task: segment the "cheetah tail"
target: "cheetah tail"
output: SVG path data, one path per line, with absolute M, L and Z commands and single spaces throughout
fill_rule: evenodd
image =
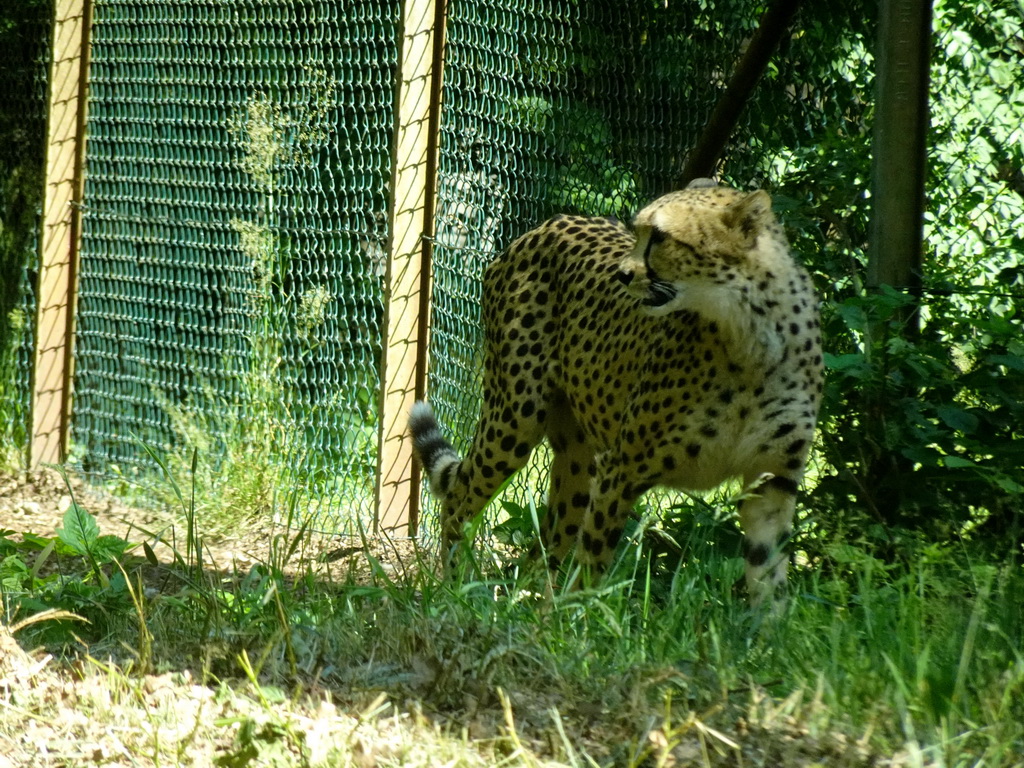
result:
M 431 407 L 426 401 L 417 401 L 412 407 L 409 417 L 409 428 L 413 438 L 413 447 L 423 469 L 429 480 L 430 487 L 434 494 L 443 499 L 451 489 L 460 462 L 460 458 L 454 448 L 444 437 Z

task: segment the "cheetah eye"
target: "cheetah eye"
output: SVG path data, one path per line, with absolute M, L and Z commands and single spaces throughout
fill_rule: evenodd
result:
M 643 256 L 644 262 L 649 266 L 651 251 L 654 246 L 662 243 L 669 237 L 664 231 L 657 228 L 652 228 L 647 241 Z
M 648 251 L 645 253 L 644 262 L 644 268 L 645 276 L 652 282 L 656 282 L 660 280 L 660 276 L 654 268 L 651 262 L 650 255 L 650 250 L 648 247 Z

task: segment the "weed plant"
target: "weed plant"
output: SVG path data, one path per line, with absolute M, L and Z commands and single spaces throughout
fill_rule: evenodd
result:
M 230 221 L 252 282 L 245 295 L 246 323 L 243 348 L 225 355 L 222 365 L 232 391 L 200 380 L 202 395 L 181 404 L 154 390 L 153 396 L 170 423 L 176 444 L 162 459 L 175 474 L 185 474 L 194 451 L 214 459 L 199 464 L 204 474 L 197 486 L 206 524 L 226 530 L 286 506 L 277 499 L 278 488 L 306 489 L 300 505 L 310 518 L 337 517 L 342 506 L 348 515 L 355 509 L 367 510 L 374 491 L 376 462 L 376 360 L 341 367 L 335 392 L 315 391 L 304 375 L 306 368 L 324 364 L 318 356 L 326 342 L 328 307 L 339 299 L 326 285 L 303 273 L 294 244 L 282 223 L 283 194 L 280 190 L 281 174 L 308 166 L 330 131 L 328 115 L 334 87 L 323 70 L 307 67 L 303 71 L 308 103 L 285 110 L 269 93 L 253 94 L 229 126 L 238 146 L 237 167 L 247 175 L 257 193 L 255 216 Z M 175 502 L 159 484 L 155 489 L 164 504 Z

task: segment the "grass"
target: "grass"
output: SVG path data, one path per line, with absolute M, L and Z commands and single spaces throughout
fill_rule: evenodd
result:
M 27 397 L 20 397 L 27 389 L 27 378 L 19 369 L 19 349 L 27 332 L 26 312 L 19 306 L 8 312 L 6 317 L 0 317 L 0 403 L 0 470 L 20 468 L 25 462 L 22 453 L 15 446 L 24 445 L 27 426 Z M 0 234 L 0 247 L 4 238 Z
M 788 609 L 776 618 L 752 614 L 731 588 L 743 565 L 696 535 L 685 542 L 686 564 L 673 568 L 643 545 L 630 547 L 617 572 L 597 590 L 563 593 L 530 567 L 520 571 L 486 548 L 452 581 L 437 578 L 431 555 L 414 555 L 399 568 L 362 550 L 339 575 L 306 551 L 310 533 L 293 527 L 272 538 L 265 560 L 245 572 L 204 559 L 202 524 L 190 503 L 196 493 L 168 480 L 190 523 L 170 566 L 154 567 L 153 550 L 103 534 L 80 504 L 73 504 L 58 537 L 0 538 L 5 622 L 25 648 L 41 648 L 18 665 L 20 650 L 0 656 L 0 754 L 27 755 L 46 744 L 37 764 L 252 765 L 899 765 L 1024 765 L 1024 618 L 1021 558 L 977 559 L 965 549 L 926 548 L 895 564 L 882 563 L 851 545 L 836 545 L 831 559 L 794 572 Z

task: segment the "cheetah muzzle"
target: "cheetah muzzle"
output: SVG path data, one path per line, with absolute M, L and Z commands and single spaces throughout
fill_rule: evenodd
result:
M 749 490 L 738 510 L 745 537 L 746 581 L 755 605 L 774 595 L 785 582 L 795 500 L 813 437 L 822 387 L 822 358 L 817 303 L 808 273 L 794 261 L 765 191 L 747 193 L 702 181 L 652 202 L 635 217 L 632 231 L 608 219 L 558 216 L 516 240 L 485 272 L 483 316 L 485 327 L 484 388 L 481 418 L 467 456 L 462 460 L 442 433 L 428 403 L 418 402 L 409 416 L 415 451 L 442 506 L 442 529 L 446 553 L 462 537 L 464 524 L 483 509 L 500 485 L 525 464 L 532 449 L 546 437 L 553 452 L 548 509 L 542 532 L 551 567 L 556 567 L 575 549 L 577 560 L 598 574 L 608 568 L 631 509 L 642 493 L 655 486 L 704 491 L 737 476 Z

